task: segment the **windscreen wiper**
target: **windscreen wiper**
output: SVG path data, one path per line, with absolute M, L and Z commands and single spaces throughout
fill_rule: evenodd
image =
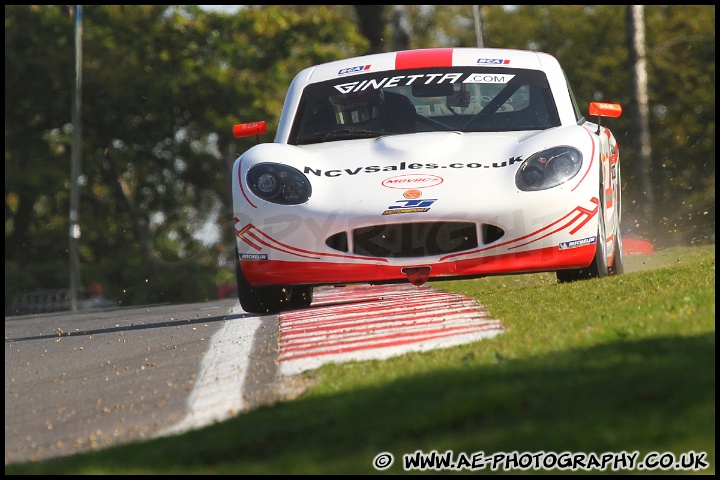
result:
M 366 138 L 373 138 L 384 135 L 387 135 L 387 132 L 374 130 L 362 129 L 343 129 L 324 132 L 318 132 L 308 135 L 303 136 L 298 138 L 297 144 L 304 144 L 321 143 L 327 141 L 345 140 L 349 139 Z

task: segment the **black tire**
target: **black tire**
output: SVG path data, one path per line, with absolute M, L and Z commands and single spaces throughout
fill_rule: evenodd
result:
M 620 231 L 620 227 L 618 223 L 615 239 L 614 246 L 614 257 L 612 265 L 608 266 L 608 271 L 609 275 L 619 275 L 624 273 L 624 262 L 622 242 L 622 237 Z
M 282 310 L 282 305 L 287 301 L 289 296 L 285 290 L 281 287 L 252 287 L 247 280 L 242 272 L 239 262 L 237 262 L 236 269 L 236 277 L 238 292 L 238 299 L 243 310 L 249 313 L 270 314 L 277 313 Z
M 238 257 L 235 268 L 239 304 L 246 313 L 270 314 L 278 313 L 282 311 L 304 308 L 308 307 L 311 303 L 313 298 L 313 287 L 306 286 L 298 287 L 277 286 L 265 287 L 252 287 L 242 272 Z
M 613 264 L 609 268 L 609 275 L 619 275 L 624 273 L 624 261 L 621 229 L 622 217 L 622 196 L 620 188 L 621 182 L 619 164 L 616 171 L 617 183 L 616 196 L 614 200 L 616 211 L 616 221 Z
M 581 280 L 604 277 L 610 274 L 607 258 L 607 249 L 606 232 L 604 211 L 605 202 L 604 189 L 601 184 L 600 190 L 598 210 L 598 229 L 596 241 L 596 251 L 592 263 L 586 268 L 562 270 L 557 271 L 556 274 L 558 283 L 566 283 Z M 617 242 L 615 242 L 616 247 L 617 249 Z
M 607 262 L 607 244 L 604 237 L 605 233 L 604 221 L 601 216 L 598 226 L 598 234 L 596 242 L 596 251 L 592 262 L 587 268 L 560 270 L 556 272 L 557 279 L 559 283 L 566 283 L 581 280 L 585 280 L 595 278 L 600 278 L 609 275 L 609 270 Z
M 290 297 L 287 309 L 300 309 L 309 307 L 312 303 L 314 290 L 312 286 L 296 286 L 291 289 Z

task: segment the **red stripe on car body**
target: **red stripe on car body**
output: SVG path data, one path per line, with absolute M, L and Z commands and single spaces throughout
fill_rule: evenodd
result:
M 453 48 L 445 48 L 443 49 L 432 49 L 405 51 L 396 53 L 396 69 L 401 70 L 417 68 L 438 67 L 445 67 L 452 66 Z

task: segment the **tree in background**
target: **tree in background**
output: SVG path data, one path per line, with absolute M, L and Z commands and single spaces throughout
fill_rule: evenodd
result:
M 648 224 L 653 224 L 655 219 L 654 209 L 655 205 L 654 192 L 651 175 L 652 165 L 652 149 L 650 140 L 649 119 L 649 104 L 647 90 L 647 60 L 645 32 L 644 5 L 626 5 L 626 35 L 628 47 L 628 68 L 630 72 L 632 95 L 627 110 L 631 118 L 633 127 L 637 133 L 629 138 L 631 151 L 636 152 L 634 169 L 636 173 L 635 177 L 642 193 L 641 207 L 639 211 L 640 217 L 646 219 Z
M 681 244 L 715 243 L 715 5 L 646 5 L 644 9 L 647 57 L 649 108 L 649 126 L 652 157 L 643 162 L 641 146 L 635 142 L 642 134 L 640 125 L 628 114 L 612 121 L 611 128 L 620 141 L 624 188 L 623 221 L 630 233 L 652 240 L 659 247 Z M 634 103 L 631 72 L 628 68 L 629 42 L 625 29 L 626 6 L 600 5 L 482 5 L 484 47 L 529 49 L 548 52 L 556 56 L 564 67 L 582 107 L 595 100 L 619 103 L 631 111 Z M 412 26 L 410 47 L 448 46 L 467 47 L 476 45 L 472 9 L 469 5 L 418 5 L 404 7 Z
M 368 53 L 379 53 L 387 50 L 387 46 L 385 41 L 388 22 L 386 18 L 387 7 L 384 5 L 354 5 L 359 31 L 369 40 L 369 48 Z
M 68 278 L 67 261 L 70 158 L 69 154 L 70 136 L 71 93 L 74 77 L 74 49 L 70 11 L 62 7 L 45 8 L 38 6 L 5 6 L 5 281 L 6 307 L 16 291 L 23 289 L 67 285 Z
M 81 282 L 99 281 L 105 286 L 107 296 L 128 304 L 199 301 L 214 293 L 219 268 L 233 256 L 225 237 L 215 238 L 207 227 L 213 221 L 227 232 L 232 225 L 228 179 L 236 145 L 242 149 L 250 145 L 232 138 L 233 123 L 266 119 L 272 132 L 276 127 L 285 92 L 294 75 L 309 64 L 338 59 L 367 49 L 367 40 L 359 35 L 354 22 L 337 9 L 320 6 L 294 9 L 282 7 L 247 8 L 232 16 L 203 11 L 195 6 L 87 6 L 84 19 L 82 187 L 80 207 L 80 248 Z M 73 18 L 65 6 L 6 6 L 6 307 L 16 291 L 68 285 L 67 248 L 72 85 L 74 81 Z
M 295 74 L 309 65 L 360 54 L 390 50 L 404 42 L 410 48 L 476 46 L 473 12 L 470 5 L 379 7 L 364 9 L 349 5 L 315 6 L 247 6 L 232 14 L 203 11 L 196 6 L 113 6 L 86 6 L 84 19 L 82 188 L 80 211 L 81 230 L 80 249 L 82 282 L 101 281 L 108 296 L 127 305 L 164 302 L 190 302 L 208 298 L 217 283 L 232 279 L 233 228 L 230 207 L 229 174 L 234 157 L 254 144 L 255 139 L 233 139 L 232 124 L 266 119 L 271 139 L 276 128 L 285 93 Z M 6 307 L 16 291 L 68 285 L 68 221 L 72 86 L 74 79 L 73 20 L 68 6 L 5 6 L 5 144 L 6 198 L 5 209 Z M 623 222 L 660 246 L 714 242 L 714 124 L 714 5 L 645 7 L 652 166 L 649 173 L 655 194 L 656 222 L 643 217 L 637 156 L 632 140 L 639 134 L 629 115 L 613 120 L 611 127 L 621 142 L 624 185 Z M 607 101 L 630 105 L 632 94 L 623 6 L 483 6 L 484 46 L 541 50 L 554 54 L 564 66 L 580 102 Z M 217 225 L 223 234 L 207 228 L 210 221 Z

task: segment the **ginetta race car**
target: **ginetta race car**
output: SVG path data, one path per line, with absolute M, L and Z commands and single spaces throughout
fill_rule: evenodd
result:
M 590 103 L 589 114 L 598 123 L 592 123 L 582 115 L 560 64 L 552 55 L 539 52 L 501 49 L 445 48 L 391 52 L 346 59 L 310 67 L 299 72 L 288 89 L 274 142 L 260 143 L 245 151 L 233 164 L 232 187 L 237 253 L 236 272 L 240 305 L 249 313 L 271 313 L 310 306 L 315 286 L 361 283 L 375 284 L 409 282 L 419 286 L 428 281 L 547 271 L 554 271 L 560 283 L 623 273 L 620 225 L 621 183 L 617 140 L 599 118 L 620 116 L 620 104 Z M 265 121 L 234 125 L 235 137 L 266 133 Z

